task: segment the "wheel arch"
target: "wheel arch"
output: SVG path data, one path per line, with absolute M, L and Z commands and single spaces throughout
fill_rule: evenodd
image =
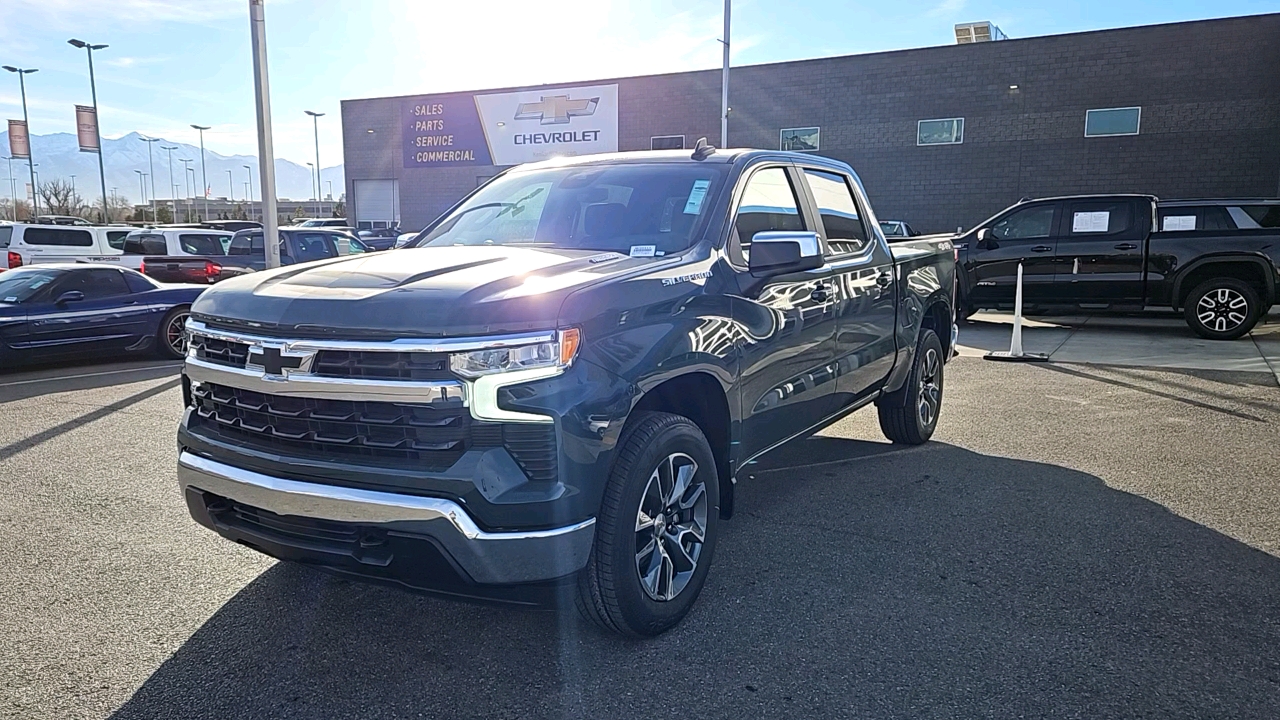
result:
M 707 372 L 691 371 L 664 380 L 643 392 L 633 406 L 628 416 L 628 422 L 642 412 L 651 411 L 671 413 L 685 417 L 699 427 L 711 447 L 716 464 L 720 494 L 720 517 L 727 518 L 733 514 L 733 484 L 730 457 L 732 420 L 727 392 L 719 379 Z
M 1174 281 L 1172 291 L 1172 309 L 1183 310 L 1186 299 L 1195 287 L 1206 280 L 1216 277 L 1232 277 L 1248 283 L 1257 289 L 1265 310 L 1275 302 L 1275 270 L 1267 259 L 1253 255 L 1217 255 L 1199 259 L 1189 264 L 1180 271 Z

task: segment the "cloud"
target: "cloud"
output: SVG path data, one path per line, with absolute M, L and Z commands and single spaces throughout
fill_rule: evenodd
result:
M 953 16 L 962 11 L 967 7 L 967 0 L 943 0 L 925 13 L 930 17 L 939 18 L 944 18 Z

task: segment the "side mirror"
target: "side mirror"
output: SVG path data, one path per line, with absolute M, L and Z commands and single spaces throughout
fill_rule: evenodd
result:
M 996 244 L 990 227 L 983 227 L 977 231 L 977 238 L 978 246 L 984 249 L 994 248 Z
M 824 263 L 818 236 L 815 232 L 795 231 L 768 231 L 758 233 L 753 237 L 750 245 L 749 268 L 752 274 L 757 276 L 776 275 L 820 268 Z
M 61 305 L 72 302 L 76 302 L 83 301 L 85 296 L 82 291 L 76 290 L 72 290 L 61 293 L 56 300 L 56 304 Z

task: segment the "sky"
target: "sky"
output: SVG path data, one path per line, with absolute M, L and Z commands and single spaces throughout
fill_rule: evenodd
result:
M 275 154 L 301 164 L 315 159 L 312 122 L 305 109 L 327 114 L 319 120 L 319 157 L 324 168 L 341 163 L 341 99 L 478 89 L 720 67 L 723 0 L 469 0 L 265 0 Z M 75 132 L 73 105 L 90 103 L 86 53 L 65 43 L 70 37 L 111 46 L 95 54 L 101 130 L 107 138 L 134 132 L 195 144 L 199 138 L 191 123 L 214 127 L 205 133 L 206 146 L 224 154 L 257 154 L 248 0 L 1 0 L 0 7 L 0 64 L 40 69 L 26 78 L 31 133 Z M 954 43 L 954 23 L 991 20 L 1011 38 L 1280 11 L 1280 0 L 1062 0 L 1047 4 L 1028 0 L 930 0 L 925 2 L 846 0 L 734 0 L 731 61 L 740 65 Z M 17 75 L 0 72 L 0 118 L 22 118 Z

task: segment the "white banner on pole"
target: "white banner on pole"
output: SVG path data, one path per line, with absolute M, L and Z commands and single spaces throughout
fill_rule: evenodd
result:
M 10 147 L 10 154 L 13 159 L 30 159 L 30 148 L 28 131 L 26 122 L 21 120 L 8 120 L 8 132 Z
M 91 106 L 75 105 L 76 115 L 77 134 L 80 152 L 96 153 L 100 151 L 99 143 L 98 124 L 96 110 Z

